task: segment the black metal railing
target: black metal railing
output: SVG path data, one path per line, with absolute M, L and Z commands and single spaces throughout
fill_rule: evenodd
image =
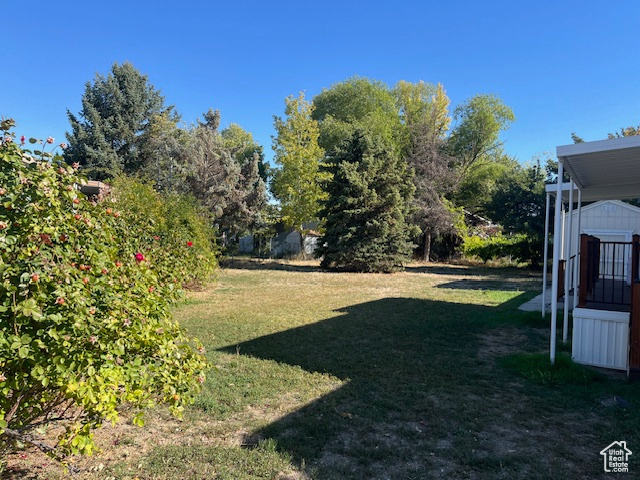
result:
M 631 242 L 603 241 L 595 237 L 582 234 L 580 245 L 580 272 L 579 295 L 579 306 L 585 306 L 590 303 L 609 305 L 631 306 L 631 294 L 630 289 L 633 272 L 637 271 L 632 265 L 635 257 L 633 248 L 638 249 L 638 244 L 635 240 Z

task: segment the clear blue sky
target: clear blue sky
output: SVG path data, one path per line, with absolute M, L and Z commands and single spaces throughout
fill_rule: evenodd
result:
M 17 119 L 16 133 L 43 138 L 52 135 L 60 143 L 69 127 L 66 110 L 78 113 L 85 83 L 98 73 L 107 74 L 113 62 L 131 61 L 182 115 L 184 123 L 191 123 L 210 107 L 222 110 L 222 126 L 234 122 L 251 131 L 270 157 L 274 115 L 283 115 L 285 97 L 303 90 L 309 98 L 333 84 L 356 74 L 394 85 L 398 80 L 442 82 L 454 106 L 477 93 L 494 93 L 513 109 L 517 120 L 504 137 L 506 152 L 524 162 L 543 152 L 555 152 L 555 146 L 569 143 L 572 130 L 587 140 L 598 140 L 620 127 L 640 124 L 640 63 L 637 51 L 640 2 L 564 1 L 519 2 L 515 1 L 399 1 L 247 2 L 115 0 L 107 2 L 26 0 L 3 7 L 2 40 L 4 54 L 0 67 L 0 115 Z

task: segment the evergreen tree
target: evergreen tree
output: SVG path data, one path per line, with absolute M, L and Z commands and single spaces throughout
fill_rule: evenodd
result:
M 205 122 L 199 122 L 190 132 L 190 139 L 186 153 L 187 171 L 187 181 L 192 192 L 205 208 L 211 211 L 214 218 L 220 220 L 229 203 L 237 200 L 232 197 L 237 196 L 236 187 L 240 180 L 241 168 L 224 145 L 218 130 L 220 116 L 219 111 L 209 111 L 205 116 Z
M 359 272 L 392 272 L 403 268 L 403 264 L 409 260 L 414 246 L 410 240 L 416 229 L 407 223 L 411 210 L 410 205 L 414 189 L 406 163 L 394 152 L 394 148 L 376 137 L 372 137 L 358 129 L 350 139 L 337 149 L 328 166 L 333 178 L 327 185 L 328 199 L 325 203 L 322 214 L 326 219 L 326 232 L 319 243 L 318 255 L 323 256 L 322 267 Z
M 144 167 L 142 175 L 152 181 L 156 190 L 163 192 L 184 192 L 188 191 L 186 179 L 187 174 L 185 161 L 186 149 L 189 139 L 188 132 L 177 126 L 177 120 L 166 113 L 153 115 L 144 134 L 145 139 L 141 139 L 141 156 Z
M 262 223 L 262 213 L 267 204 L 266 187 L 259 173 L 260 153 L 261 149 L 253 140 L 251 134 L 235 126 L 233 135 L 218 132 L 221 112 L 210 110 L 204 116 L 204 122 L 200 122 L 189 133 L 190 141 L 184 157 L 187 174 L 187 182 L 191 191 L 212 214 L 218 226 L 219 231 L 228 240 L 235 238 Z M 234 141 L 241 137 L 243 141 Z
M 84 167 L 88 176 L 97 179 L 105 179 L 121 173 L 132 173 L 140 171 L 143 167 L 144 142 L 150 138 L 145 134 L 154 115 L 163 114 L 175 119 L 177 115 L 172 106 L 165 108 L 164 97 L 148 81 L 147 76 L 143 75 L 130 63 L 119 64 L 115 63 L 107 77 L 97 74 L 93 82 L 86 84 L 82 100 L 82 108 L 77 117 L 67 110 L 72 131 L 66 134 L 69 146 L 65 152 L 66 162 L 77 162 Z

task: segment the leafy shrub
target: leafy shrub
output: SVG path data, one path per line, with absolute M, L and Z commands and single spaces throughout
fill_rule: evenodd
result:
M 485 263 L 489 260 L 508 257 L 518 262 L 528 262 L 534 265 L 539 263 L 537 256 L 538 249 L 536 240 L 525 234 L 518 234 L 509 236 L 498 235 L 486 238 L 478 236 L 469 236 L 464 238 L 462 249 L 464 257 L 478 257 Z
M 192 401 L 204 379 L 205 362 L 201 346 L 170 319 L 169 305 L 179 294 L 179 284 L 195 276 L 193 272 L 207 273 L 214 266 L 211 247 L 205 239 L 206 230 L 191 223 L 193 211 L 176 198 L 170 204 L 184 209 L 172 216 L 163 210 L 165 230 L 160 230 L 158 247 L 152 246 L 152 228 L 138 230 L 143 212 L 129 212 L 125 196 L 114 202 L 92 202 L 80 196 L 76 186 L 83 181 L 71 166 L 61 166 L 59 156 L 46 161 L 34 161 L 28 150 L 23 150 L 7 135 L 0 144 L 0 453 L 18 441 L 36 443 L 42 429 L 54 424 L 65 428 L 58 438 L 57 450 L 48 453 L 90 453 L 93 447 L 91 431 L 105 421 L 117 422 L 120 408 L 126 405 L 135 411 L 134 423 L 142 424 L 141 409 L 157 404 L 165 404 L 178 416 L 184 405 Z M 186 271 L 174 275 L 172 261 Z M 199 269 L 200 255 L 206 258 L 206 268 Z M 1 127 L 5 130 L 13 125 L 3 120 Z M 36 156 L 47 157 L 40 151 L 33 151 Z M 176 223 L 185 226 L 179 232 Z M 158 220 L 149 218 L 151 226 Z
M 107 199 L 124 217 L 124 221 L 119 223 L 119 234 L 125 251 L 144 252 L 157 275 L 169 283 L 199 281 L 209 278 L 217 266 L 215 245 L 211 242 L 216 236 L 207 217 L 194 198 L 182 194 L 172 193 L 160 194 L 153 189 L 152 185 L 130 177 L 119 177 L 112 182 L 113 193 Z

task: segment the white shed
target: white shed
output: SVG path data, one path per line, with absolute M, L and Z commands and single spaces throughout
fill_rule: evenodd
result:
M 630 378 L 640 378 L 640 232 L 637 209 L 618 200 L 640 198 L 640 135 L 556 147 L 558 162 L 557 184 L 547 189 L 547 220 L 549 215 L 550 195 L 555 190 L 553 231 L 559 233 L 553 243 L 551 306 L 550 361 L 555 362 L 558 312 L 558 298 L 565 297 L 562 319 L 562 340 L 566 342 L 569 329 L 569 306 L 573 303 L 572 357 L 576 362 L 626 370 Z M 571 181 L 562 183 L 566 172 Z M 577 217 L 572 216 L 573 208 L 577 207 Z M 583 207 L 583 202 L 597 202 Z M 573 298 L 568 297 L 573 286 Z M 564 214 L 565 206 L 570 213 Z M 545 243 L 545 265 L 547 259 Z M 545 236 L 549 233 L 547 224 Z
M 565 238 L 572 239 L 570 257 L 574 256 L 578 249 L 577 243 L 579 235 L 576 229 L 580 228 L 580 234 L 586 233 L 607 242 L 631 242 L 633 234 L 640 234 L 640 208 L 618 200 L 597 201 L 581 208 L 581 214 L 580 225 L 578 225 L 578 213 L 575 209 L 572 214 L 573 218 L 571 222 L 564 221 Z M 571 235 L 567 236 L 569 223 L 572 227 Z

